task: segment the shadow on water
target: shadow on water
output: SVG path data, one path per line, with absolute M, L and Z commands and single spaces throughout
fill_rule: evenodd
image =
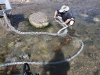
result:
M 56 51 L 54 56 L 55 57 L 48 62 L 50 63 L 46 65 L 44 65 L 44 69 L 42 75 L 67 75 L 68 70 L 70 69 L 70 65 L 69 62 L 65 62 L 57 64 L 50 64 L 51 62 L 57 62 L 58 60 L 58 62 L 62 60 L 64 60 L 64 55 L 62 51 L 60 50 L 58 51 Z
M 25 21 L 24 14 L 14 14 L 16 15 L 12 15 L 12 23 L 14 27 L 18 28 L 18 26 L 20 22 Z

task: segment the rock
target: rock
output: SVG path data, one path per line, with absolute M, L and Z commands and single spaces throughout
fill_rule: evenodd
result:
M 32 40 L 32 42 L 36 43 L 40 41 L 40 39 L 36 37 L 35 36 Z
M 89 46 L 89 50 L 96 50 L 96 48 L 93 44 L 92 46 Z
M 24 54 L 26 55 L 23 55 L 24 60 L 25 59 L 29 59 L 29 55 L 28 54 Z
M 29 56 L 29 54 L 23 54 L 18 57 L 18 58 L 27 60 L 27 59 L 31 58 Z
M 68 37 L 64 37 L 61 41 L 62 44 L 66 45 L 71 44 L 69 43 L 73 40 L 71 38 L 67 36 Z
M 17 61 L 17 57 L 8 57 L 5 59 L 5 63 L 12 62 L 16 62 Z
M 29 45 L 25 45 L 27 46 L 23 47 L 21 51 L 25 52 L 25 51 L 29 49 Z
M 15 46 L 14 44 L 16 50 L 17 49 L 19 49 L 17 48 L 21 46 L 25 43 L 21 42 L 16 42 Z
M 55 45 L 54 47 L 54 51 L 58 51 L 61 50 L 61 46 L 59 45 Z
M 73 39 L 72 44 L 75 48 L 80 48 L 81 44 L 80 45 L 79 39 Z
M 53 33 L 54 31 L 54 29 L 53 28 L 49 28 L 48 31 L 49 33 Z
M 49 49 L 46 47 L 48 47 L 47 43 L 45 41 L 41 41 L 41 42 L 36 45 L 38 45 L 38 49 L 41 50 L 45 49 L 45 50 Z
M 11 62 L 16 62 L 17 61 L 17 57 L 13 57 L 11 60 Z
M 82 17 L 87 17 L 89 16 L 85 13 L 81 14 Z
M 7 69 L 7 75 L 11 75 L 13 73 L 17 73 L 18 71 L 17 67 L 15 66 L 8 66 Z
M 92 19 L 96 22 L 100 22 L 100 19 L 95 17 Z
M 14 46 L 14 42 L 10 42 L 9 44 L 8 42 L 8 48 L 10 48 Z
M 2 61 L 0 61 L 0 64 L 4 64 L 4 62 Z
M 35 12 L 37 13 L 34 13 L 29 16 L 29 20 L 32 25 L 37 28 L 40 28 L 48 26 L 49 24 L 47 17 L 44 13 L 40 12 Z

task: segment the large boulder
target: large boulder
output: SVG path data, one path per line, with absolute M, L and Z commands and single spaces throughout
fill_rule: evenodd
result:
M 36 12 L 38 13 L 34 13 L 29 16 L 29 20 L 32 25 L 37 28 L 40 28 L 48 26 L 49 23 L 47 17 L 44 13 L 40 12 Z

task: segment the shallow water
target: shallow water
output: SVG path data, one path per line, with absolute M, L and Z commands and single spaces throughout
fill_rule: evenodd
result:
M 62 27 L 57 24 L 54 23 L 50 26 L 42 29 L 36 29 L 30 25 L 29 24 L 27 20 L 28 17 L 31 13 L 40 11 L 43 12 L 48 15 L 48 19 L 49 19 L 51 23 L 53 20 L 53 11 L 59 7 L 61 6 L 59 5 L 65 4 L 69 5 L 71 9 L 71 11 L 75 17 L 75 24 L 73 27 L 73 28 L 77 34 L 82 35 L 76 38 L 82 39 L 85 45 L 83 50 L 81 54 L 73 60 L 72 59 L 71 66 L 71 70 L 68 75 L 72 75 L 74 71 L 75 72 L 80 73 L 75 75 L 82 75 L 83 71 L 84 73 L 84 75 L 91 75 L 91 72 L 95 75 L 96 70 L 98 70 L 98 68 L 99 64 L 97 65 L 93 63 L 99 63 L 100 50 L 100 29 L 100 4 L 99 0 L 80 0 L 75 1 L 71 0 L 66 2 L 68 3 L 62 3 L 66 0 L 64 0 L 61 2 L 58 1 L 58 2 L 52 0 L 51 2 L 48 2 L 49 4 L 45 3 L 47 2 L 42 3 L 34 4 L 34 3 L 30 5 L 30 4 L 27 6 L 23 4 L 23 5 L 19 7 L 12 10 L 14 22 L 14 27 L 19 30 L 22 31 L 39 31 L 56 32 Z M 20 61 L 34 61 L 38 62 L 43 61 L 49 61 L 47 62 L 63 60 L 73 55 L 79 50 L 79 46 L 77 47 L 72 44 L 73 40 L 69 45 L 62 45 L 61 42 L 62 37 L 57 37 L 45 35 L 19 35 L 13 32 L 7 32 L 5 29 L 4 31 L 1 27 L 0 40 L 0 49 L 1 53 L 0 55 L 1 59 L 0 63 L 8 62 L 13 61 L 11 62 Z M 37 72 L 45 67 L 46 66 L 34 66 L 35 68 L 32 67 L 33 70 Z M 54 50 L 56 46 L 60 46 L 61 47 L 59 52 L 55 52 Z M 46 74 L 52 75 L 57 74 L 51 72 L 52 70 L 48 69 L 50 70 L 49 74 L 47 70 Z M 85 67 L 86 68 L 88 68 L 88 72 L 84 72 Z M 23 58 L 22 56 L 28 55 L 30 57 Z M 94 20 L 94 18 L 95 18 L 99 19 L 99 22 L 98 20 Z M 78 70 L 82 67 L 84 67 L 84 68 L 80 70 L 82 71 Z M 56 69 L 59 68 L 53 65 Z M 53 68 L 55 71 L 59 71 L 60 70 L 56 70 Z M 82 65 L 84 65 L 88 66 L 86 67 Z M 43 69 L 46 71 L 46 68 Z M 87 65 L 91 66 L 92 67 L 88 67 L 89 66 Z M 92 70 L 90 69 L 95 68 Z M 92 63 L 89 62 L 93 61 L 92 62 Z M 93 67 L 96 66 L 96 68 Z M 42 71 L 38 72 L 41 73 L 41 72 Z M 3 54 L 4 56 L 1 55 Z M 73 66 L 74 63 L 74 68 Z M 3 36 L 2 34 L 3 32 Z M 77 41 L 76 43 L 78 43 Z M 66 70 L 65 72 L 67 72 Z M 45 7 L 46 6 L 48 7 Z M 77 70 L 74 70 L 75 69 Z

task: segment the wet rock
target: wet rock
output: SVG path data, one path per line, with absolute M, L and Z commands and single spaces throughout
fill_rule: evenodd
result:
M 7 69 L 6 73 L 7 71 L 7 75 L 11 75 L 13 73 L 19 73 L 17 67 L 15 66 L 8 66 Z
M 96 22 L 100 22 L 100 19 L 96 17 L 95 17 L 92 19 Z
M 98 69 L 98 70 L 94 72 L 94 75 L 100 75 L 100 69 Z
M 9 44 L 8 42 L 8 48 L 12 48 L 10 47 L 14 46 L 14 42 L 10 42 Z
M 95 60 L 99 59 L 98 55 L 99 57 L 98 51 L 92 49 L 91 51 L 90 49 L 84 52 L 84 54 L 90 58 L 94 60 Z M 92 45 L 91 47 L 93 47 Z
M 28 54 L 24 54 L 26 55 L 23 55 L 24 60 L 25 59 L 29 59 L 29 55 Z
M 25 22 L 21 22 L 20 21 L 19 26 L 17 30 L 22 31 L 27 31 L 27 27 L 25 27 L 25 23 L 27 25 L 29 23 Z
M 47 26 L 48 26 L 49 23 L 47 17 L 44 13 L 40 12 L 35 12 L 37 13 L 34 13 L 29 16 L 29 20 L 32 25 L 37 28 L 41 28 Z
M 61 46 L 59 45 L 55 45 L 54 47 L 54 51 L 58 51 L 61 50 Z
M 53 39 L 49 37 L 44 37 L 44 40 L 45 42 L 50 41 Z
M 0 75 L 7 75 L 5 74 L 6 72 L 6 67 L 0 67 Z
M 39 50 L 45 49 L 49 49 L 46 47 L 48 47 L 47 43 L 45 41 L 41 41 L 41 42 L 37 44 Z
M 23 54 L 18 57 L 18 58 L 23 59 L 29 59 L 29 54 Z
M 23 47 L 21 51 L 25 52 L 25 51 L 29 49 L 29 45 L 25 45 L 27 46 Z
M 54 31 L 54 29 L 53 28 L 49 28 L 48 31 L 49 33 L 53 33 Z
M 17 61 L 17 57 L 13 57 L 11 60 L 12 62 L 16 62 Z
M 95 50 L 97 48 L 93 45 L 91 46 L 89 46 L 89 50 Z
M 70 64 L 73 65 L 76 63 L 73 61 L 72 60 Z
M 66 45 L 71 44 L 69 43 L 73 40 L 68 36 L 66 37 L 64 37 L 61 41 L 62 44 Z
M 37 37 L 33 38 L 32 42 L 33 41 L 35 43 L 39 42 L 39 40 Z
M 98 59 L 98 54 L 93 52 L 88 52 L 88 54 L 87 54 L 89 58 L 94 59 L 94 60 Z
M 80 48 L 81 44 L 80 45 L 79 39 L 73 39 L 72 44 L 75 48 Z
M 12 62 L 13 62 L 17 61 L 17 57 L 9 57 L 11 56 L 7 57 L 5 60 L 5 63 Z
M 4 62 L 2 61 L 0 61 L 0 64 L 4 64 Z
M 16 49 L 24 44 L 23 42 L 17 42 L 15 45 L 15 49 Z
M 89 16 L 85 13 L 82 13 L 81 16 L 83 17 L 87 17 Z
M 11 67 L 9 67 L 7 73 L 7 75 L 10 75 L 13 68 Z

